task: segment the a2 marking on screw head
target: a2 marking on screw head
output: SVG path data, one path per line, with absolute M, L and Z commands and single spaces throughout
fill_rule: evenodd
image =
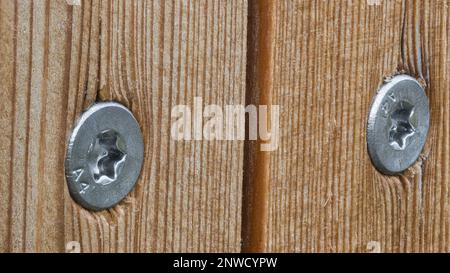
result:
M 417 80 L 407 75 L 399 75 L 392 78 L 381 87 L 375 97 L 369 114 L 367 132 L 367 141 L 369 154 L 375 167 L 384 174 L 394 175 L 400 173 L 408 168 L 417 160 L 422 150 L 425 143 L 429 128 L 429 108 L 428 99 L 423 88 Z

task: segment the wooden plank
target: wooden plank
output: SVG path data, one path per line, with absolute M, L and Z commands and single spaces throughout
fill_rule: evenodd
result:
M 66 64 L 67 37 L 65 25 L 69 11 L 67 5 L 55 5 L 55 2 L 37 1 L 0 1 L 0 17 L 2 60 L 0 79 L 2 83 L 2 111 L 1 122 L 3 131 L 1 145 L 2 170 L 0 183 L 4 213 L 0 214 L 2 225 L 0 236 L 0 250 L 16 252 L 29 251 L 54 251 L 62 249 L 64 232 L 63 201 L 62 197 L 64 189 L 63 170 L 64 147 L 60 141 L 66 137 L 66 96 L 65 91 L 68 68 Z
M 449 225 L 450 103 L 448 71 L 449 55 L 449 1 L 409 1 L 366 0 L 350 1 L 276 1 L 276 6 L 256 13 L 256 7 L 264 2 L 253 1 L 250 8 L 250 35 L 259 34 L 247 43 L 247 1 L 81 1 L 79 7 L 76 1 L 0 1 L 0 78 L 1 82 L 0 155 L 0 205 L 7 209 L 0 216 L 0 252 L 64 251 L 68 241 L 80 242 L 82 252 L 181 251 L 240 251 L 242 179 L 249 187 L 244 194 L 244 250 L 324 252 L 353 251 L 450 251 Z M 147 157 L 138 186 L 124 202 L 107 212 L 91 213 L 75 205 L 67 193 L 63 171 L 65 145 L 61 140 L 67 138 L 78 115 L 96 100 L 116 100 L 128 106 L 136 115 L 144 132 Z M 371 100 L 382 78 L 402 70 L 419 78 L 427 87 L 432 115 L 430 135 L 421 160 L 401 176 L 395 177 L 382 176 L 370 165 L 365 142 L 366 119 Z M 281 141 L 279 149 L 268 158 L 266 152 L 254 157 L 259 142 L 247 145 L 245 167 L 243 142 L 175 142 L 170 139 L 171 109 L 176 104 L 191 104 L 195 96 L 202 96 L 205 104 L 279 104 L 281 108 Z M 252 49 L 248 65 L 247 100 L 245 96 L 246 46 Z
M 450 140 L 449 51 L 449 1 L 371 1 L 278 1 L 276 8 L 274 87 L 273 103 L 280 105 L 281 141 L 279 149 L 271 156 L 268 228 L 266 251 L 336 252 L 374 251 L 393 252 L 449 251 L 449 222 Z M 383 176 L 374 169 L 368 156 L 365 137 L 366 121 L 372 98 L 383 78 L 403 70 L 419 78 L 426 84 L 431 108 L 431 128 L 427 143 L 420 160 L 401 176 Z
M 6 214 L 0 214 L 0 251 L 22 252 L 27 251 L 64 251 L 67 242 L 80 242 L 82 252 L 189 251 L 240 251 L 240 242 L 243 142 L 196 141 L 176 142 L 170 139 L 171 110 L 174 105 L 183 104 L 191 105 L 195 96 L 203 97 L 204 104 L 245 104 L 245 74 L 247 2 L 240 1 L 81 1 L 81 5 L 70 5 L 62 1 L 0 1 L 0 59 L 2 63 L 0 73 L 2 102 L 0 157 L 2 161 L 0 172 L 1 205 L 8 209 Z M 146 156 L 141 177 L 135 190 L 119 205 L 108 211 L 96 213 L 89 212 L 76 205 L 69 196 L 65 184 L 63 166 L 66 139 L 78 115 L 96 100 L 116 100 L 126 105 L 134 112 L 143 129 Z

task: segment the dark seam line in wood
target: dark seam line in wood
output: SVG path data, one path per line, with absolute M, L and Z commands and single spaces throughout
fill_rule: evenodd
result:
M 263 105 L 272 105 L 274 37 L 274 18 L 276 1 L 270 0 L 250 0 L 248 8 L 247 47 L 246 86 L 246 104 Z M 269 174 L 270 152 L 260 151 L 260 141 L 254 142 L 255 141 L 246 140 L 244 148 L 243 185 L 242 208 L 242 228 L 241 233 L 242 239 L 241 252 L 266 252 L 267 231 L 269 180 Z M 248 134 L 248 121 L 246 126 Z
M 402 70 L 407 69 L 407 67 L 408 67 L 406 63 L 405 43 L 406 23 L 406 1 L 403 1 L 402 6 L 403 9 L 402 14 L 403 18 L 402 19 L 400 44 L 401 60 Z
M 102 68 L 102 41 L 104 33 L 103 34 L 104 28 L 103 30 L 101 19 L 102 21 L 102 5 L 103 1 L 99 4 L 98 13 L 99 19 L 97 25 L 98 23 L 98 37 L 99 35 L 97 54 L 97 78 L 95 90 L 96 92 L 94 97 L 93 98 L 93 103 L 96 103 L 101 101 L 100 95 L 101 91 L 100 81 L 102 72 L 101 70 Z

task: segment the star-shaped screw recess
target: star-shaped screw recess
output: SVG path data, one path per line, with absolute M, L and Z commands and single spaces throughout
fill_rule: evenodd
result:
M 411 119 L 414 114 L 414 107 L 408 103 L 400 102 L 400 106 L 397 110 L 392 113 L 390 117 L 392 122 L 392 125 L 389 131 L 389 142 L 392 147 L 397 150 L 404 150 L 407 146 L 407 142 L 408 138 L 409 138 L 415 134 L 416 130 L 412 123 L 411 124 Z
M 110 184 L 116 180 L 118 176 L 123 163 L 124 163 L 126 158 L 126 154 L 119 146 L 118 142 L 120 137 L 117 133 L 111 130 L 107 130 L 102 132 L 97 136 L 93 145 L 90 150 L 92 154 L 91 158 L 94 158 L 96 162 L 93 167 L 93 176 L 96 183 L 104 185 Z

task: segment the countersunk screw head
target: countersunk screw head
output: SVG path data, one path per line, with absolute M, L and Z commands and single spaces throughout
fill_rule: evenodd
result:
M 369 154 L 373 163 L 378 170 L 384 174 L 393 175 L 398 174 L 410 167 L 418 158 L 425 144 L 429 128 L 429 121 L 430 117 L 428 99 L 423 88 L 417 80 L 407 75 L 397 75 L 388 80 L 379 90 L 374 98 L 368 118 L 367 135 L 367 141 Z
M 65 163 L 65 173 L 69 191 L 73 199 L 86 209 L 97 211 L 113 207 L 129 194 L 137 181 L 142 167 L 144 146 L 141 131 L 138 123 L 131 112 L 127 108 L 120 104 L 112 102 L 104 102 L 95 104 L 82 114 L 70 137 L 67 149 Z

